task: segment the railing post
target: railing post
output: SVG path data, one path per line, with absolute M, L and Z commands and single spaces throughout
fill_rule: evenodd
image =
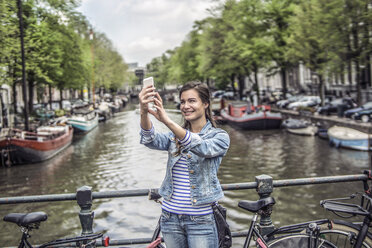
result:
M 93 224 L 94 212 L 91 211 L 92 201 L 92 187 L 87 186 L 83 186 L 77 189 L 76 197 L 77 201 L 77 202 L 81 209 L 79 213 L 79 218 L 81 223 L 82 229 L 82 235 L 86 235 L 94 233 L 93 232 Z
M 271 176 L 265 175 L 260 175 L 255 177 L 256 182 L 257 186 L 256 190 L 260 197 L 260 199 L 267 197 L 271 196 L 270 195 L 273 191 L 273 179 Z M 274 226 L 271 219 L 272 207 L 273 206 L 269 206 L 269 207 L 263 210 L 260 215 L 260 222 L 258 227 L 260 230 L 262 235 L 265 235 L 274 230 Z

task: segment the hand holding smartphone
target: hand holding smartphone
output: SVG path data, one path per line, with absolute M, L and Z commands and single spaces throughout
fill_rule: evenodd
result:
M 144 88 L 150 85 L 154 86 L 154 81 L 153 77 L 147 77 L 149 78 L 145 78 L 143 81 L 143 88 Z M 149 105 L 150 109 L 151 108 L 153 107 L 153 103 L 152 101 Z M 154 96 L 152 96 L 148 99 L 150 99 L 154 98 Z

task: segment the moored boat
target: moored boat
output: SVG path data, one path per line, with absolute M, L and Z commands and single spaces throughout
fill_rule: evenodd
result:
M 19 130 L 20 129 L 5 128 L 1 130 L 0 151 L 1 149 L 1 164 L 8 166 L 14 164 L 37 163 L 51 158 L 71 144 L 73 135 L 73 130 L 71 126 L 66 125 L 64 126 L 43 126 L 38 128 L 36 132 L 31 132 Z
M 274 113 L 270 111 L 270 106 L 261 105 L 256 107 L 250 106 L 250 104 L 244 103 L 229 103 L 227 108 L 221 109 L 220 114 L 223 119 L 230 124 L 234 126 L 242 129 L 251 130 L 257 130 L 276 129 L 280 128 L 282 118 L 280 113 Z
M 67 123 L 71 125 L 74 129 L 75 132 L 81 132 L 85 133 L 90 131 L 96 127 L 98 126 L 98 122 L 99 118 L 98 115 L 93 108 L 89 106 L 84 106 L 86 107 L 74 108 L 73 111 L 73 115 L 68 118 Z
M 317 134 L 318 130 L 318 128 L 311 123 L 303 120 L 293 119 L 288 119 L 284 121 L 283 120 L 282 127 L 284 128 L 288 131 L 287 132 L 298 135 L 309 136 L 313 136 Z
M 101 102 L 98 106 L 96 110 L 97 114 L 98 113 L 100 123 L 101 121 L 105 121 L 111 118 L 112 116 L 111 110 L 109 106 L 109 103 L 105 102 Z
M 336 126 L 332 127 L 328 129 L 328 134 L 330 145 L 334 145 L 336 148 L 341 147 L 364 151 L 367 151 L 372 150 L 371 145 L 372 147 L 372 135 L 364 132 L 358 131 L 358 130 L 346 127 Z

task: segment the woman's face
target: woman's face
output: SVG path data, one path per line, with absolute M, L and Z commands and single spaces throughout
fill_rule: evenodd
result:
M 181 95 L 180 104 L 181 102 L 180 109 L 185 119 L 191 123 L 192 123 L 199 120 L 206 120 L 205 113 L 206 108 L 207 110 L 208 104 L 209 103 L 203 103 L 198 93 L 195 89 L 189 89 L 191 90 L 184 91 Z

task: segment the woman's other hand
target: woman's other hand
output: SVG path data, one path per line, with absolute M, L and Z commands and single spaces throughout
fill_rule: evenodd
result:
M 148 109 L 148 112 L 153 115 L 154 115 L 156 119 L 165 124 L 167 124 L 170 120 L 164 109 L 163 104 L 162 98 L 160 96 L 158 92 L 156 92 L 154 99 L 154 107 L 156 110 L 156 111 L 152 109 Z
M 155 88 L 151 85 L 144 87 L 139 94 L 139 96 L 140 110 L 141 114 L 147 114 L 148 110 L 149 112 L 148 103 L 153 102 L 155 98 L 151 96 L 155 96 L 157 93 L 155 92 Z

